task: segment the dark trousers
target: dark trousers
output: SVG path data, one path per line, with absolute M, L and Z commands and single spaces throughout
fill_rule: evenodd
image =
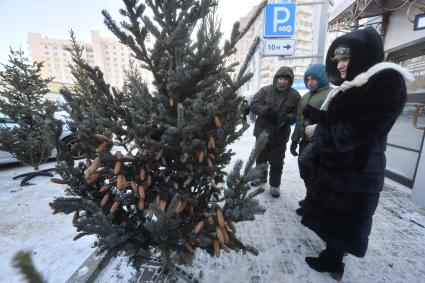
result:
M 306 181 L 309 182 L 309 180 L 311 177 L 311 168 L 305 164 L 298 162 L 299 172 L 300 172 L 300 176 L 306 183 Z M 299 142 L 299 155 L 301 155 L 304 149 L 309 142 L 307 140 L 303 139 Z
M 306 198 L 308 197 L 309 191 L 313 185 L 313 183 L 315 175 L 317 168 L 314 168 L 316 164 L 315 160 L 311 160 L 311 162 L 300 162 L 300 160 L 298 160 L 298 164 L 300 175 L 300 176 L 303 180 L 305 184 L 306 190 Z M 301 155 L 303 151 L 309 142 L 308 140 L 302 139 L 299 143 L 299 154 Z
M 286 148 L 286 144 L 280 145 L 273 145 L 267 144 L 263 150 L 258 157 L 256 161 L 257 164 L 267 163 L 268 162 L 270 166 L 270 178 L 269 182 L 270 186 L 275 187 L 279 187 L 281 182 L 281 178 L 283 167 L 285 155 Z M 264 177 L 267 177 L 267 172 L 264 172 Z

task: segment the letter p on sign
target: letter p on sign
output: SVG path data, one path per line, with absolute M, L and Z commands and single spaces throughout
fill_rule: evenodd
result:
M 295 33 L 296 3 L 283 3 L 281 4 L 267 4 L 265 8 L 265 12 L 264 33 L 264 38 L 271 37 L 293 37 Z
M 290 11 L 285 7 L 275 7 L 274 10 L 273 30 L 273 32 L 277 32 L 278 28 L 278 24 L 282 24 L 286 23 L 289 19 L 290 15 Z M 283 12 L 286 15 L 282 18 L 278 18 L 279 12 Z M 283 13 L 279 13 L 281 14 Z

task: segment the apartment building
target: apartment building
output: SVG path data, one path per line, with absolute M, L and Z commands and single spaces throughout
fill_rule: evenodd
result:
M 254 71 L 260 68 L 260 76 L 259 81 L 260 87 L 270 84 L 276 71 L 282 66 L 288 66 L 293 68 L 296 80 L 303 79 L 304 72 L 311 62 L 310 58 L 287 59 L 281 56 L 271 56 L 269 57 L 263 56 L 260 50 L 259 60 L 251 64 L 247 71 Z M 312 6 L 298 6 L 296 18 L 296 32 L 294 38 L 296 40 L 294 56 L 309 56 L 313 55 L 313 10 Z M 238 43 L 236 47 L 237 51 L 230 60 L 230 62 L 239 62 L 241 66 L 245 58 L 254 39 L 258 35 L 262 35 L 263 31 L 264 14 L 262 14 L 251 27 L 244 37 Z M 253 88 L 252 80 L 245 84 L 242 90 L 243 96 L 249 96 L 257 92 Z M 245 26 L 255 11 L 256 7 L 253 7 L 251 11 L 244 17 L 239 20 L 241 27 Z M 237 74 L 240 66 L 236 68 Z
M 118 39 L 112 38 L 102 37 L 98 31 L 91 31 L 91 42 L 79 42 L 79 44 L 84 46 L 83 58 L 92 66 L 99 66 L 103 73 L 106 81 L 113 86 L 121 88 L 125 79 L 123 70 L 128 67 L 129 60 L 131 59 L 131 50 L 127 47 L 119 43 Z M 71 61 L 71 55 L 64 48 L 70 44 L 69 40 L 49 38 L 45 35 L 38 33 L 28 33 L 28 39 L 29 49 L 33 61 L 44 61 L 44 65 L 41 73 L 44 78 L 53 77 L 52 86 L 73 85 L 73 79 L 68 66 Z M 153 78 L 151 73 L 144 69 L 140 69 L 143 77 L 148 84 L 151 84 Z M 146 44 L 148 48 L 153 47 L 153 38 L 149 34 L 146 39 Z

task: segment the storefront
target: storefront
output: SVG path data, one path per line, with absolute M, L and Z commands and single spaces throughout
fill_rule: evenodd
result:
M 378 1 L 362 1 L 345 1 L 335 9 L 330 18 L 328 28 L 329 32 L 344 32 L 370 25 L 375 27 L 381 34 L 383 38 L 386 60 L 400 64 L 410 70 L 415 75 L 415 81 L 407 84 L 408 94 L 407 103 L 402 114 L 394 126 L 388 137 L 387 158 L 387 167 L 386 176 L 404 185 L 413 189 L 412 200 L 425 207 L 425 153 L 424 148 L 425 126 L 425 29 L 415 29 L 414 25 L 420 15 L 425 13 L 425 1 L 414 0 Z

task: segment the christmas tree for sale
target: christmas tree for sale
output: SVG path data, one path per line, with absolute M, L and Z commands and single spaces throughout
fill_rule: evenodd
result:
M 29 179 L 37 175 L 43 175 L 52 176 L 45 170 L 38 171 L 40 164 L 46 161 L 50 158 L 53 148 L 53 144 L 60 133 L 61 127 L 55 120 L 53 115 L 56 109 L 53 103 L 43 99 L 43 95 L 49 91 L 47 85 L 51 79 L 42 79 L 40 72 L 43 63 L 31 63 L 24 55 L 24 51 L 15 51 L 11 50 L 10 52 L 8 64 L 1 64 L 3 69 L 0 73 L 0 111 L 6 115 L 7 119 L 0 123 L 0 144 L 19 161 L 26 165 L 31 165 L 37 172 L 21 175 L 16 177 L 25 177 L 20 185 L 27 185 Z
M 103 11 L 106 25 L 119 39 L 121 43 L 128 46 L 137 60 L 126 72 L 126 81 L 121 90 L 109 87 L 98 67 L 92 68 L 82 58 L 82 49 L 72 36 L 70 49 L 74 63 L 73 73 L 76 78 L 76 88 L 61 91 L 69 104 L 67 109 L 72 119 L 70 126 L 85 146 L 91 158 L 75 167 L 60 167 L 62 179 L 53 179 L 54 182 L 68 184 L 67 190 L 73 197 L 57 198 L 50 204 L 55 212 L 74 213 L 73 223 L 79 232 L 76 238 L 90 234 L 98 235 L 97 246 L 108 250 L 125 250 L 136 263 L 146 258 L 153 249 L 160 250 L 164 271 L 169 270 L 172 261 L 191 263 L 194 250 L 201 249 L 217 257 L 222 252 L 239 251 L 257 253 L 256 249 L 240 241 L 236 233 L 236 223 L 254 219 L 255 215 L 265 210 L 254 197 L 263 192 L 262 188 L 252 191 L 248 183 L 262 171 L 252 169 L 255 157 L 267 141 L 266 135 L 259 140 L 244 170 L 240 161 L 236 162 L 232 171 L 226 176 L 225 168 L 234 153 L 227 147 L 240 137 L 245 129 L 238 110 L 243 99 L 237 95 L 237 90 L 253 76 L 245 71 L 259 41 L 255 40 L 239 73 L 234 75 L 235 64 L 228 65 L 229 56 L 235 52 L 235 45 L 258 17 L 267 1 L 263 1 L 251 21 L 242 30 L 236 22 L 229 39 L 221 46 L 222 35 L 214 12 L 218 2 L 211 0 L 147 0 L 144 5 L 135 0 L 124 0 L 125 8 L 119 11 L 126 18 L 119 27 L 107 12 Z M 136 66 L 140 65 L 154 75 L 153 88 L 148 88 Z M 145 46 L 148 33 L 156 41 L 151 49 Z M 146 8 L 151 10 L 152 18 L 145 15 Z M 113 145 L 122 150 L 111 152 Z

